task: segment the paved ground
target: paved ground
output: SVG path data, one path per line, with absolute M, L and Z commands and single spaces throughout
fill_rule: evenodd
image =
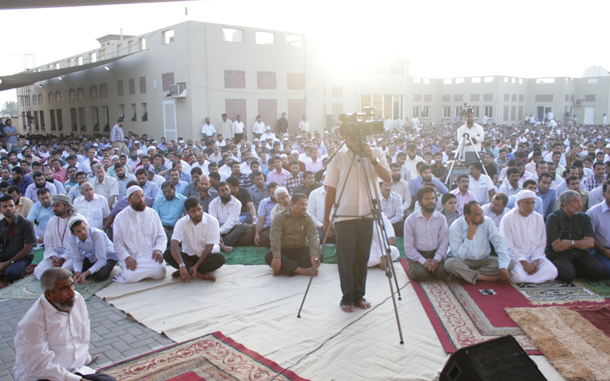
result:
M 91 340 L 90 351 L 92 355 L 99 354 L 99 358 L 92 367 L 97 368 L 106 366 L 125 359 L 167 346 L 173 343 L 168 338 L 153 331 L 129 317 L 123 312 L 98 297 L 94 296 L 86 302 L 91 320 Z M 15 350 L 13 341 L 15 333 L 14 329 L 19 321 L 33 304 L 34 300 L 25 300 L 3 299 L 0 302 L 0 380 L 13 380 L 13 366 L 15 359 Z

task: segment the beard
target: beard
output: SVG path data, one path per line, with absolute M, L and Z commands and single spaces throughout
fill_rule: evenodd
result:
M 393 182 L 397 182 L 400 181 L 401 175 L 399 174 L 397 175 L 392 175 L 392 180 Z
M 231 196 L 230 194 L 226 196 L 220 196 L 221 201 L 226 204 L 227 203 L 231 200 Z
M 144 211 L 146 209 L 146 205 L 144 201 L 142 201 L 137 203 L 131 204 L 132 208 L 137 211 L 140 212 Z
M 75 303 L 75 299 L 73 298 L 71 299 L 61 303 L 55 302 L 51 302 L 57 309 L 65 311 L 71 311 Z
M 421 206 L 422 211 L 429 214 L 433 213 L 435 210 L 436 204 L 429 204 L 425 206 Z

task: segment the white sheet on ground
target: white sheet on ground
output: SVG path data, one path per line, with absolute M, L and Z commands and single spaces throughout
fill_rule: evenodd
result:
M 196 280 L 188 284 L 182 284 L 170 275 L 174 269 L 168 268 L 166 279 L 156 281 L 148 280 L 133 284 L 114 284 L 96 293 L 146 326 L 178 342 L 195 338 L 218 330 L 249 348 L 306 378 L 314 380 L 386 380 L 390 379 L 413 380 L 432 380 L 441 368 L 447 356 L 424 310 L 400 265 L 395 263 L 398 281 L 402 294 L 402 300 L 397 302 L 405 344 L 400 346 L 398 331 L 387 278 L 379 268 L 369 269 L 366 298 L 374 305 L 372 310 L 357 309 L 351 314 L 341 312 L 339 307 L 340 293 L 337 265 L 323 264 L 310 289 L 300 319 L 297 314 L 309 277 L 273 277 L 269 267 L 236 265 L 224 266 L 214 273 L 218 279 L 215 283 Z M 532 356 L 549 380 L 563 379 L 543 356 Z M 322 348 L 301 359 L 323 344 Z

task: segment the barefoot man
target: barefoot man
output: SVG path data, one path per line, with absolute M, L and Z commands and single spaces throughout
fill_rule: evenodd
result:
M 319 246 L 317 229 L 313 220 L 307 212 L 307 199 L 304 194 L 296 193 L 292 196 L 290 207 L 277 214 L 271 224 L 270 240 L 271 244 L 271 251 L 266 254 L 265 261 L 273 270 L 274 275 L 284 274 L 291 276 L 295 274 L 304 275 L 310 275 L 315 269 Z
M 220 252 L 219 242 L 220 242 L 219 224 L 216 219 L 204 211 L 198 197 L 189 197 L 183 202 L 187 215 L 179 219 L 175 224 L 169 250 L 165 251 L 164 258 L 170 265 L 178 270 L 172 273 L 172 277 L 179 277 L 184 284 L 196 278 L 215 281 L 214 271 L 222 266 L 225 262 L 225 258 Z M 179 249 L 182 244 L 182 253 Z

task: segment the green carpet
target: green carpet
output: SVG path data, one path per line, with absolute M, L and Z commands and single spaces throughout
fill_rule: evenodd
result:
M 610 298 L 610 280 L 607 279 L 595 281 L 586 280 L 582 279 L 579 279 L 572 282 L 575 284 L 584 287 L 598 295 L 605 298 Z

